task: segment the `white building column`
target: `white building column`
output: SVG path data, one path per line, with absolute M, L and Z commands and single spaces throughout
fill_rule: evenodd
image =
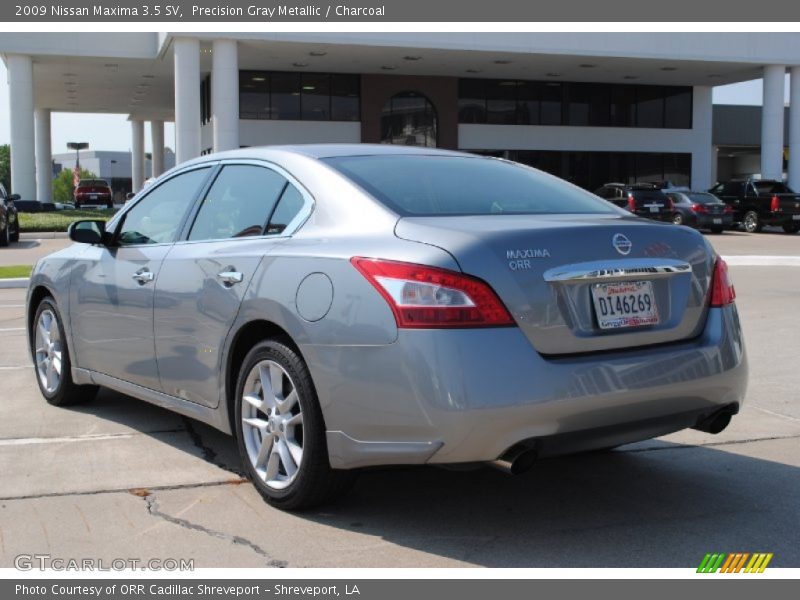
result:
M 790 69 L 790 98 L 789 121 L 789 149 L 788 172 L 788 183 L 790 188 L 795 191 L 800 191 L 800 66 L 795 66 Z
M 211 85 L 211 103 L 213 130 L 213 148 L 215 152 L 239 148 L 239 96 L 238 49 L 236 40 L 221 39 L 213 41 Z
M 145 157 L 144 148 L 144 124 L 142 120 L 131 120 L 131 131 L 132 135 L 131 148 L 131 164 L 132 190 L 134 193 L 142 190 L 144 179 L 144 161 Z
M 176 162 L 178 164 L 199 156 L 201 151 L 201 143 L 200 68 L 199 41 L 194 38 L 176 37 L 173 43 L 174 51 L 175 107 Z
M 164 172 L 164 122 L 159 120 L 150 121 L 152 150 L 151 173 L 151 177 L 157 177 Z
M 52 191 L 52 159 L 51 136 L 51 111 L 47 109 L 35 109 L 35 142 L 36 172 L 36 198 L 39 202 L 48 203 L 53 202 Z
M 31 56 L 9 54 L 6 61 L 8 72 L 11 161 L 11 185 L 13 194 L 19 194 L 22 200 L 36 200 L 34 120 L 33 68 Z
M 696 190 L 707 190 L 715 183 L 716 161 L 716 154 L 712 142 L 712 133 L 713 113 L 712 94 L 713 88 L 709 86 L 695 86 L 693 96 L 693 127 L 694 141 L 691 158 L 691 189 Z
M 781 179 L 783 174 L 784 120 L 784 97 L 785 67 L 774 65 L 764 66 L 763 80 L 762 125 L 761 148 L 761 177 L 765 179 Z

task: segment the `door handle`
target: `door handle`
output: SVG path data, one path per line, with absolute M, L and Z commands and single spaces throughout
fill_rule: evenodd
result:
M 235 284 L 242 282 L 244 277 L 243 273 L 229 269 L 221 272 L 217 274 L 218 279 L 227 287 L 229 287 Z
M 154 280 L 154 274 L 146 268 L 142 268 L 134 273 L 131 277 L 141 285 L 144 285 Z

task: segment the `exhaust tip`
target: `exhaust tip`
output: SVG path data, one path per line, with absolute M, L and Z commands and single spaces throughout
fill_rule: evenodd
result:
M 697 424 L 692 429 L 712 434 L 717 434 L 725 430 L 730 423 L 732 418 L 738 411 L 738 405 L 727 406 L 718 411 L 698 420 Z
M 538 455 L 535 449 L 518 446 L 510 449 L 499 458 L 487 464 L 507 474 L 514 475 L 518 475 L 526 472 L 532 468 L 537 459 Z

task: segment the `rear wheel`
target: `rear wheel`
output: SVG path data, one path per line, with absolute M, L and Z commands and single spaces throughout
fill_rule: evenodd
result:
M 9 232 L 10 225 L 7 220 L 5 225 L 0 232 L 0 247 L 5 247 L 9 245 L 10 239 L 10 230 Z
M 793 223 L 789 224 L 784 224 L 782 227 L 785 233 L 794 234 L 800 231 L 800 224 L 796 224 Z
M 675 213 L 672 218 L 672 220 L 673 224 L 678 225 L 683 225 L 684 223 L 684 219 L 682 214 L 680 213 Z
M 755 211 L 749 211 L 744 214 L 743 220 L 743 226 L 746 232 L 751 233 L 756 233 L 761 231 L 763 227 L 758 215 Z
M 280 339 L 270 339 L 258 344 L 249 352 L 240 369 L 236 391 L 235 418 L 237 441 L 240 455 L 248 476 L 268 503 L 283 509 L 296 510 L 308 508 L 331 501 L 348 491 L 355 479 L 355 472 L 332 469 L 329 464 L 324 423 L 311 377 L 303 360 L 296 352 Z
M 45 297 L 38 306 L 34 320 L 31 335 L 33 342 L 33 357 L 37 380 L 41 393 L 50 404 L 57 406 L 66 406 L 93 399 L 98 388 L 92 385 L 76 385 L 71 378 L 71 363 L 59 312 L 52 297 Z
M 723 233 L 724 229 L 725 228 L 719 227 L 714 227 L 710 229 L 711 232 L 715 234 L 719 234 Z
M 9 238 L 11 242 L 18 242 L 20 238 L 20 230 L 19 215 L 17 215 L 16 224 L 14 230 L 10 234 Z

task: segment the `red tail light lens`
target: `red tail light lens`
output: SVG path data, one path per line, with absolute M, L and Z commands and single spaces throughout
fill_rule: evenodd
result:
M 674 202 L 671 197 L 667 197 L 667 202 L 666 204 L 667 210 L 672 211 L 674 208 Z
M 721 258 L 717 258 L 712 279 L 711 292 L 711 298 L 710 307 L 721 307 L 733 303 L 736 297 L 735 289 L 730 279 L 726 262 Z
M 482 280 L 453 271 L 408 263 L 357 257 L 353 257 L 350 262 L 376 289 L 385 299 L 393 312 L 399 328 L 453 328 L 513 326 L 514 322 L 508 311 L 492 289 Z
M 707 207 L 702 204 L 696 203 L 692 205 L 692 211 L 696 213 L 707 213 L 708 211 Z
M 772 197 L 771 202 L 771 211 L 773 212 L 777 212 L 781 210 L 780 205 L 780 201 L 777 195 L 776 195 Z
M 634 198 L 632 194 L 629 194 L 628 197 L 627 206 L 629 211 L 631 212 L 635 212 L 636 208 L 636 203 Z
M 733 213 L 734 211 L 733 209 L 730 205 L 726 205 L 724 209 L 724 212 L 727 213 Z

